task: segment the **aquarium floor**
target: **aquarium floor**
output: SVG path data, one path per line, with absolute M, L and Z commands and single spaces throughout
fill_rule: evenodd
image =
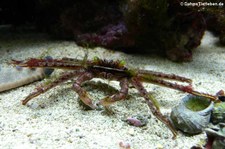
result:
M 31 84 L 0 93 L 0 148 L 71 148 L 82 149 L 86 148 L 93 149 L 120 149 L 119 142 L 129 143 L 132 149 L 158 148 L 173 149 L 189 148 L 194 145 L 201 144 L 206 137 L 204 133 L 193 136 L 186 136 L 179 132 L 176 140 L 172 140 L 172 135 L 168 128 L 154 117 L 135 89 L 130 88 L 128 99 L 124 101 L 118 102 L 110 108 L 115 114 L 109 114 L 104 110 L 92 110 L 86 111 L 82 109 L 77 100 L 78 96 L 71 88 L 72 83 L 68 82 L 61 85 L 36 98 L 29 102 L 28 106 L 21 105 L 21 100 L 31 93 L 40 82 L 36 82 Z M 100 48 L 88 49 L 88 58 L 92 58 L 96 56 L 108 59 L 120 59 L 125 60 L 130 67 L 148 69 L 185 76 L 193 79 L 193 84 L 195 89 L 213 94 L 221 89 L 225 89 L 225 48 L 217 45 L 218 39 L 206 31 L 201 46 L 193 51 L 193 61 L 186 63 L 174 63 L 164 58 L 153 55 L 129 55 Z M 0 64 L 6 66 L 6 63 L 12 59 L 17 59 L 21 60 L 31 57 L 41 57 L 49 55 L 55 58 L 69 57 L 82 59 L 85 53 L 83 48 L 79 47 L 72 41 L 54 41 L 42 35 L 35 37 L 31 34 L 29 35 L 19 35 L 12 37 L 2 38 L 0 41 Z M 159 102 L 161 106 L 161 110 L 165 115 L 169 115 L 171 108 L 177 105 L 180 99 L 186 95 L 186 94 L 170 89 L 150 84 L 144 84 L 148 91 L 152 93 Z M 94 99 L 98 100 L 109 94 L 111 89 L 106 87 L 99 80 L 95 80 L 84 85 Z M 146 126 L 142 127 L 134 127 L 127 124 L 123 120 L 132 115 L 150 115 L 151 115 Z M 105 81 L 105 83 L 117 89 L 119 88 L 118 82 L 112 81 Z M 53 77 L 58 75 L 61 72 L 57 70 L 53 73 Z

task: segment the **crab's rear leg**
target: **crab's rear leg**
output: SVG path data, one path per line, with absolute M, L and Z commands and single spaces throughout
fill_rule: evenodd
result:
M 154 99 L 151 99 L 151 96 L 149 96 L 147 91 L 143 86 L 142 84 L 137 77 L 133 77 L 131 80 L 132 85 L 138 90 L 141 95 L 142 96 L 143 96 L 148 106 L 153 114 L 154 115 L 162 122 L 167 125 L 167 126 L 171 131 L 173 134 L 173 138 L 176 138 L 177 133 L 172 124 L 160 111 L 158 107 L 153 103 Z
M 35 97 L 46 92 L 52 88 L 72 78 L 77 76 L 78 75 L 82 73 L 78 71 L 73 71 L 69 73 L 65 73 L 54 81 L 49 84 L 45 86 L 41 86 L 36 88 L 36 91 L 35 91 L 29 95 L 23 100 L 22 99 L 22 104 L 24 105 L 28 104 L 26 103 L 28 102 Z
M 84 73 L 78 77 L 76 81 L 74 82 L 73 87 L 73 88 L 79 96 L 79 97 L 83 103 L 92 109 L 97 109 L 97 106 L 93 104 L 91 99 L 90 99 L 88 94 L 86 90 L 84 90 L 81 86 L 83 82 L 90 80 L 94 77 L 92 73 L 88 72 L 86 72 Z
M 121 88 L 119 92 L 110 96 L 108 96 L 102 99 L 102 101 L 101 99 L 99 103 L 103 106 L 107 107 L 106 108 L 110 105 L 117 101 L 125 99 L 128 93 L 128 86 L 129 88 L 128 83 L 129 83 L 127 79 L 128 78 L 124 78 L 120 80 L 120 86 Z

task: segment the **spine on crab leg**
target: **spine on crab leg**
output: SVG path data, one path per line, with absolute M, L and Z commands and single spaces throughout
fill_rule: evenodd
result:
M 78 61 L 77 62 L 65 61 L 62 59 L 41 59 L 31 58 L 25 61 L 12 60 L 12 62 L 11 63 L 18 66 L 24 67 L 28 67 L 32 68 L 41 67 L 53 68 L 70 69 L 76 69 L 83 68 L 82 64 Z
M 154 77 L 161 78 L 165 79 L 178 81 L 183 82 L 192 83 L 192 80 L 188 78 L 180 76 L 173 74 L 167 74 L 159 72 L 148 70 L 138 70 L 138 72 L 139 74 L 144 76 L 145 77 L 151 77 L 149 78 Z
M 141 95 L 142 96 L 143 96 L 148 106 L 153 114 L 154 115 L 162 122 L 170 129 L 173 134 L 173 139 L 175 139 L 177 134 L 177 133 L 172 124 L 165 116 L 161 113 L 159 108 L 157 104 L 156 106 L 154 102 L 155 100 L 156 99 L 151 99 L 151 96 L 148 95 L 148 93 L 141 83 L 139 78 L 135 77 L 131 79 L 131 82 L 134 87 L 138 90 Z
M 177 90 L 178 90 L 189 93 L 195 95 L 204 97 L 208 98 L 213 101 L 216 102 L 214 101 L 218 102 L 217 101 L 219 102 L 218 98 L 216 97 L 218 96 L 211 95 L 206 93 L 202 93 L 194 90 L 193 89 L 191 85 L 186 85 L 186 86 L 175 83 L 173 83 L 159 79 L 155 78 L 148 79 L 144 78 L 143 79 L 142 77 L 143 81 L 148 82 L 159 85 L 163 86 Z

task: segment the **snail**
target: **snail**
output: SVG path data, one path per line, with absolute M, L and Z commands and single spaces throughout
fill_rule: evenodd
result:
M 197 134 L 202 132 L 203 130 L 209 124 L 212 108 L 213 110 L 214 103 L 208 99 L 203 97 L 196 96 L 190 95 L 188 95 L 184 97 L 179 105 L 173 108 L 171 113 L 170 117 L 175 127 L 184 132 L 191 135 Z

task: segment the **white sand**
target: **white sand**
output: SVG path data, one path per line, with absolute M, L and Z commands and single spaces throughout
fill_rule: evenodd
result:
M 71 88 L 71 83 L 65 83 L 30 101 L 29 106 L 23 106 L 20 101 L 33 91 L 36 85 L 41 82 L 38 82 L 1 93 L 0 94 L 0 148 L 17 148 L 21 147 L 26 148 L 80 148 L 101 149 L 105 148 L 114 149 L 119 149 L 119 142 L 129 143 L 132 149 L 157 148 L 188 148 L 201 142 L 205 137 L 204 133 L 192 137 L 186 136 L 179 132 L 176 140 L 172 140 L 172 135 L 168 128 L 152 115 L 147 126 L 140 128 L 131 126 L 121 120 L 127 117 L 138 114 L 144 115 L 151 114 L 149 109 L 135 89 L 130 89 L 128 100 L 116 103 L 111 107 L 115 114 L 111 115 L 107 115 L 104 111 L 84 111 L 77 101 L 78 96 Z M 218 39 L 209 34 L 207 31 L 200 47 L 194 50 L 193 58 L 193 62 L 185 63 L 175 63 L 157 56 L 145 56 L 129 55 L 118 52 L 114 52 L 100 48 L 93 50 L 89 50 L 89 58 L 97 57 L 110 59 L 124 59 L 129 66 L 154 70 L 168 73 L 172 73 L 187 77 L 192 78 L 195 89 L 213 94 L 221 89 L 225 89 L 225 48 L 217 46 Z M 24 59 L 30 57 L 37 57 L 45 55 L 50 55 L 56 58 L 69 57 L 78 58 L 82 59 L 83 55 L 82 48 L 76 46 L 75 42 L 53 41 L 43 38 L 17 38 L 20 36 L 13 38 L 1 39 L 0 44 L 0 63 L 5 63 L 11 59 Z M 178 104 L 180 99 L 187 94 L 170 89 L 157 86 L 150 84 L 145 84 L 146 88 L 157 98 L 161 105 L 162 112 L 168 116 L 172 107 Z M 97 101 L 110 93 L 110 88 L 106 88 L 99 82 L 96 87 L 94 83 L 88 83 L 84 86 Z M 113 81 L 108 84 L 118 89 L 118 82 Z M 55 71 L 53 75 L 57 75 L 60 71 Z M 95 87 L 94 91 L 91 87 Z

